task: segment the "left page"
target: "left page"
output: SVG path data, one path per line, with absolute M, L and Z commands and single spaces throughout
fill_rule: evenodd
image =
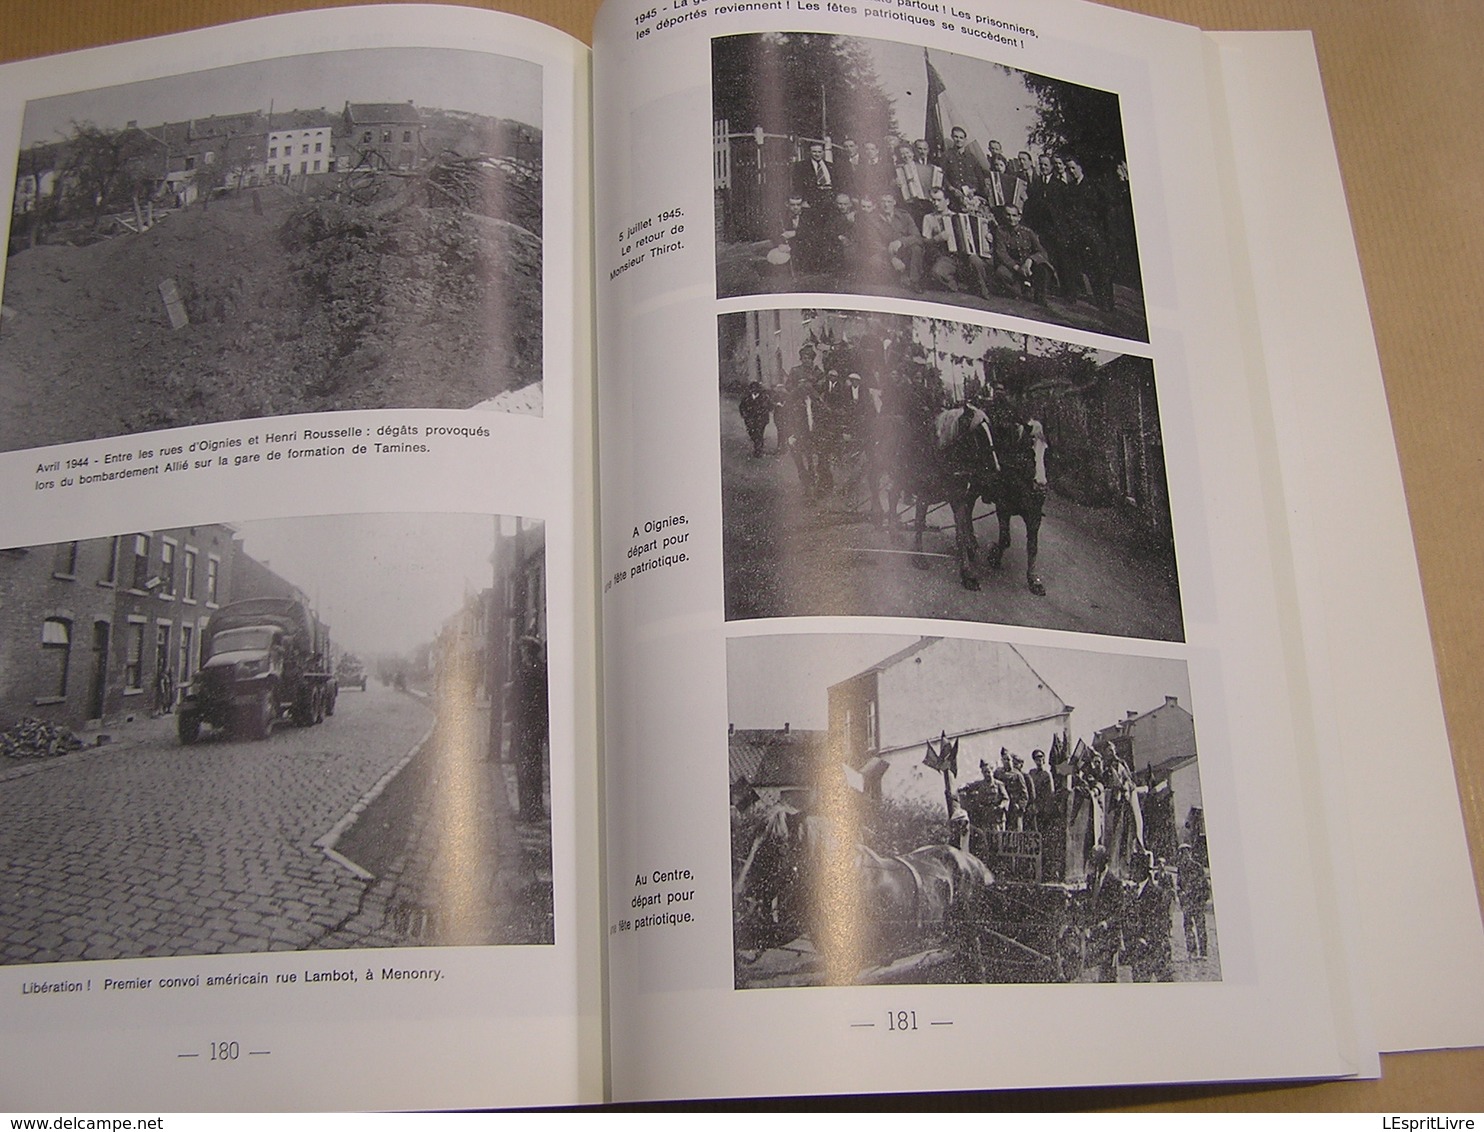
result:
M 0 165 L 13 188 L 0 320 L 0 1056 L 0 1096 L 14 1109 L 442 1108 L 567 1103 L 602 1098 L 596 847 L 587 243 L 588 50 L 563 34 L 517 18 L 445 8 L 382 7 L 282 17 L 10 66 L 0 71 Z

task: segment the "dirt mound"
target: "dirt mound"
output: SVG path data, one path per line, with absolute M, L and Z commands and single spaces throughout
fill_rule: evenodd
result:
M 376 219 L 381 239 L 374 247 L 309 249 L 283 237 L 291 219 L 316 203 L 276 185 L 163 216 L 150 230 L 79 247 L 44 245 L 17 253 L 7 262 L 0 342 L 0 450 L 253 416 L 337 409 L 468 406 L 538 380 L 541 372 L 541 247 L 539 237 L 496 219 L 405 205 Z M 305 282 L 322 266 L 314 256 L 337 257 L 367 309 L 352 340 L 336 322 L 348 301 L 343 294 L 318 292 Z M 174 330 L 160 288 L 171 280 L 191 321 Z

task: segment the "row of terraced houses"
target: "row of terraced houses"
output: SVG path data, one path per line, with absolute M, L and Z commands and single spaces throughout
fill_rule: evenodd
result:
M 132 120 L 121 133 L 135 132 L 146 163 L 158 162 L 159 185 L 180 204 L 188 204 L 201 194 L 220 188 L 241 188 L 365 169 L 399 171 L 416 170 L 437 150 L 460 141 L 446 129 L 448 122 L 468 122 L 479 143 L 477 148 L 516 158 L 533 158 L 539 154 L 539 135 L 532 128 L 513 121 L 445 111 L 428 112 L 437 122 L 431 126 L 424 112 L 410 101 L 385 103 L 345 103 L 339 113 L 325 108 L 274 112 L 252 111 L 143 126 Z M 13 212 L 24 215 L 57 193 L 69 161 L 68 141 L 33 144 L 19 154 Z M 494 123 L 494 137 L 489 136 L 488 123 Z
M 27 715 L 79 729 L 170 708 L 174 693 L 188 682 L 200 663 L 200 643 L 207 620 L 215 610 L 232 601 L 265 596 L 305 598 L 301 590 L 246 553 L 230 525 L 213 524 L 0 550 L 0 729 Z

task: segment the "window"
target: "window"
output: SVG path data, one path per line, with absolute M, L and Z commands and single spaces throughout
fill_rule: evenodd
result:
M 404 144 L 412 142 L 412 131 L 406 129 L 403 133 L 402 140 Z
M 371 130 L 367 130 L 362 133 L 360 141 L 364 144 L 371 144 L 373 135 Z
M 162 582 L 160 589 L 161 596 L 173 597 L 175 590 L 175 566 L 176 546 L 170 539 L 164 539 L 161 548 L 162 553 L 161 572 Z
M 218 592 L 220 560 L 214 557 L 208 558 L 206 585 L 206 594 L 205 599 L 207 603 L 214 604 L 218 602 Z
M 300 166 L 300 173 L 303 174 L 308 172 L 308 161 L 301 161 Z
M 267 173 L 270 177 L 276 175 L 276 165 L 270 163 L 267 168 Z
M 142 687 L 145 623 L 133 620 L 126 626 L 125 691 L 141 691 Z
M 64 699 L 67 692 L 67 679 L 71 640 L 71 622 L 61 618 L 48 618 L 43 622 L 42 633 L 43 660 L 40 669 L 40 699 Z
M 867 723 L 866 744 L 867 750 L 873 752 L 877 750 L 879 745 L 877 733 L 878 727 L 878 721 L 877 717 L 878 707 L 877 701 L 873 699 L 867 702 Z
M 314 144 L 314 153 L 322 153 L 322 143 L 317 140 Z
M 301 155 L 307 155 L 309 152 L 309 145 L 306 143 L 301 146 Z
M 392 139 L 392 130 L 383 130 L 381 139 L 383 144 L 389 144 Z
M 277 146 L 271 146 L 268 151 L 268 157 L 272 159 L 277 157 Z M 270 172 L 272 171 L 270 166 Z
M 321 161 L 317 159 L 313 161 L 313 172 L 321 172 Z
M 110 542 L 107 561 L 105 567 L 103 576 L 100 580 L 100 584 L 109 585 L 114 585 L 116 581 L 117 562 L 120 548 L 120 536 L 114 536 Z
M 75 578 L 78 553 L 78 545 L 76 541 L 56 544 L 53 570 L 54 576 L 65 578 Z
M 187 548 L 184 553 L 184 578 L 182 592 L 183 598 L 188 601 L 196 601 L 196 567 L 197 551 L 191 548 Z
M 133 589 L 142 590 L 146 588 L 149 578 L 150 535 L 145 534 L 137 534 L 133 536 L 134 544 L 134 555 L 131 584 Z

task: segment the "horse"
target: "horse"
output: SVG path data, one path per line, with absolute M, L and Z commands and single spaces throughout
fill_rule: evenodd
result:
M 989 422 L 996 469 L 982 498 L 994 507 L 997 523 L 997 539 L 987 555 L 990 569 L 1000 570 L 1005 552 L 1011 545 L 1010 520 L 1016 515 L 1022 519 L 1026 532 L 1026 578 L 1029 591 L 1038 596 L 1046 595 L 1046 587 L 1035 570 L 1047 482 L 1045 456 L 1048 449 L 1043 426 L 1039 420 L 1002 419 Z
M 975 406 L 963 406 L 942 410 L 929 419 L 897 407 L 884 407 L 876 417 L 870 452 L 873 509 L 880 506 L 880 493 L 887 495 L 882 518 L 894 536 L 900 498 L 905 495 L 915 498 L 914 551 L 922 553 L 928 508 L 937 503 L 948 503 L 954 517 L 956 554 L 962 587 L 972 591 L 981 588 L 974 564 L 978 548 L 973 529 L 973 508 L 981 496 L 987 497 L 994 489 L 994 449 L 987 416 Z M 914 563 L 921 569 L 928 569 L 927 561 L 920 558 Z
M 843 835 L 834 821 L 778 805 L 746 822 L 746 836 L 734 837 L 734 933 L 738 948 L 770 947 L 806 934 L 822 964 L 823 982 L 835 984 L 859 983 L 862 974 L 918 952 L 945 947 L 953 954 L 956 981 L 982 981 L 984 969 L 976 928 L 993 874 L 980 859 L 952 845 L 928 844 L 902 854 L 885 856 Z

